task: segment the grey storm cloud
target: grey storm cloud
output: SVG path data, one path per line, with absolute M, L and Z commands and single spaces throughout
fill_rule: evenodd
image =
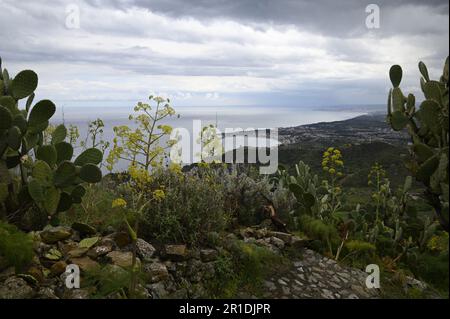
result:
M 297 104 L 303 95 L 316 99 L 316 104 L 375 102 L 384 102 L 388 83 L 386 74 L 390 64 L 399 63 L 406 68 L 404 85 L 414 92 L 417 88 L 417 62 L 422 59 L 429 65 L 431 73 L 437 75 L 448 52 L 449 16 L 449 1 L 398 1 L 318 0 L 314 1 L 296 0 L 114 0 L 110 1 L 88 0 L 30 1 L 0 0 L 0 55 L 13 72 L 23 68 L 36 68 L 45 81 L 44 93 L 67 99 L 82 97 L 96 99 L 134 99 L 150 89 L 169 93 L 177 91 L 181 97 L 199 94 L 206 96 L 245 96 L 244 100 L 254 99 L 256 105 L 273 93 L 275 103 L 282 94 L 285 104 Z M 373 1 L 380 7 L 380 29 L 368 30 L 365 24 L 366 6 Z M 65 25 L 67 5 L 76 5 L 80 10 L 80 29 L 72 30 Z M 285 102 L 291 95 L 293 100 Z
M 412 16 L 408 14 L 411 9 L 420 10 L 420 8 L 426 8 L 437 15 L 448 15 L 449 9 L 449 2 L 445 0 L 388 0 L 376 1 L 346 0 L 241 0 L 193 0 L 189 1 L 181 0 L 116 0 L 112 2 L 117 8 L 126 9 L 130 4 L 174 17 L 194 17 L 205 21 L 218 18 L 232 19 L 248 23 L 262 23 L 289 24 L 313 31 L 340 36 L 353 36 L 366 31 L 363 22 L 366 16 L 365 7 L 371 3 L 377 4 L 381 10 L 382 34 L 389 35 L 395 33 L 424 33 L 440 31 L 446 26 L 437 26 L 432 23 L 427 23 L 425 15 L 423 21 L 419 21 L 420 15 Z M 90 0 L 91 5 L 101 5 L 101 1 Z

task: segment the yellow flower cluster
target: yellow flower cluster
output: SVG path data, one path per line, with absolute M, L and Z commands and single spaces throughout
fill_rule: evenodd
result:
M 112 204 L 112 208 L 121 207 L 126 207 L 127 203 L 124 199 L 120 198 L 116 198 L 118 199 L 113 200 Z
M 342 159 L 342 155 L 340 150 L 336 148 L 330 147 L 323 153 L 322 166 L 323 170 L 327 172 L 331 175 L 340 177 L 344 175 L 341 171 L 344 165 L 344 163 Z
M 146 170 L 135 165 L 131 165 L 128 170 L 131 178 L 138 186 L 142 187 L 152 181 L 150 173 Z
M 158 189 L 154 191 L 153 192 L 153 197 L 156 201 L 160 201 L 164 199 L 165 197 L 165 193 L 162 189 Z

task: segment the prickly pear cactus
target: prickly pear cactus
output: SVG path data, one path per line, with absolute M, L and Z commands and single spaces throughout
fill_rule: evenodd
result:
M 103 176 L 97 165 L 102 161 L 102 152 L 96 148 L 87 149 L 72 162 L 74 151 L 72 145 L 66 142 L 67 130 L 64 125 L 58 126 L 51 135 L 51 144 L 45 145 L 43 134 L 56 110 L 55 104 L 49 100 L 41 100 L 33 105 L 34 93 L 38 85 L 38 76 L 34 71 L 28 70 L 19 72 L 14 78 L 10 78 L 8 71 L 4 69 L 0 74 L 0 216 L 2 211 L 7 217 L 14 215 L 14 223 L 20 215 L 32 206 L 36 207 L 47 214 L 51 220 L 58 212 L 66 211 L 75 203 L 80 203 L 85 193 L 84 184 L 89 183 L 98 183 Z M 21 99 L 26 99 L 23 109 L 18 106 Z
M 403 72 L 401 67 L 397 65 L 391 67 L 389 74 L 393 87 L 389 92 L 387 120 L 394 130 L 400 131 L 407 128 L 412 140 L 411 148 L 412 160 L 407 163 L 408 167 L 417 180 L 423 183 L 427 189 L 426 194 L 427 200 L 434 208 L 442 226 L 448 233 L 449 223 L 449 58 L 447 57 L 442 75 L 438 81 L 431 80 L 426 66 L 423 62 L 419 62 L 419 70 L 422 76 L 420 83 L 425 98 L 416 109 L 416 98 L 411 94 L 405 96 L 399 87 L 402 79 Z

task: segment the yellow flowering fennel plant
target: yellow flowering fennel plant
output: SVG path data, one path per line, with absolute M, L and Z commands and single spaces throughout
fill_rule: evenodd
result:
M 339 178 L 343 176 L 343 170 L 344 164 L 342 154 L 340 150 L 334 147 L 330 147 L 323 153 L 322 162 L 322 168 L 327 175 L 329 179 L 323 181 L 323 185 L 328 193 L 322 198 L 325 208 L 329 215 L 332 215 L 338 211 L 341 206 L 340 196 L 342 193 L 342 189 L 337 183 Z
M 389 198 L 391 192 L 389 179 L 386 178 L 386 172 L 383 168 L 379 163 L 375 163 L 372 167 L 368 175 L 368 186 L 374 186 L 374 191 L 371 197 L 376 203 L 376 220 L 375 218 L 376 225 L 379 221 L 381 216 L 379 215 L 386 210 L 387 202 Z
M 123 209 L 128 207 L 134 215 L 134 225 L 131 226 L 126 214 L 123 214 L 123 219 L 129 233 L 133 245 L 132 256 L 132 264 L 131 269 L 132 273 L 129 290 L 130 297 L 134 297 L 136 293 L 137 277 L 137 273 L 140 269 L 137 269 L 137 244 L 139 224 L 141 218 L 145 211 L 153 201 L 158 202 L 165 198 L 165 192 L 161 189 L 156 189 L 152 194 L 149 200 L 143 191 L 131 191 L 131 201 L 129 204 L 122 198 L 115 199 L 112 203 L 112 208 L 115 209 L 121 208 Z M 126 188 L 133 189 L 129 183 Z
M 115 165 L 120 159 L 129 162 L 131 167 L 148 171 L 151 168 L 161 166 L 163 163 L 166 150 L 172 145 L 170 141 L 163 142 L 164 138 L 172 133 L 172 127 L 168 125 L 160 124 L 163 119 L 176 115 L 175 111 L 170 105 L 170 100 L 157 97 L 150 96 L 149 101 L 157 104 L 153 109 L 150 104 L 139 102 L 134 109 L 135 114 L 129 115 L 129 120 L 133 120 L 136 125 L 135 130 L 125 125 L 113 127 L 115 135 L 113 142 L 113 146 L 107 158 L 107 166 L 108 170 L 112 171 Z

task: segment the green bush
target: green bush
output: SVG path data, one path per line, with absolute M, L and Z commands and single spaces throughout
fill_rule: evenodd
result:
M 420 254 L 415 262 L 411 264 L 411 268 L 415 276 L 424 280 L 440 290 L 446 292 L 448 295 L 449 283 L 449 256 L 448 251 L 445 253 L 435 255 L 426 253 Z
M 34 255 L 33 248 L 33 240 L 30 235 L 24 233 L 19 230 L 14 226 L 0 221 L 0 259 L 3 258 L 6 262 L 6 266 L 14 266 L 18 272 L 19 271 L 30 263 Z
M 144 213 L 140 234 L 147 239 L 156 239 L 163 242 L 170 242 L 185 243 L 191 245 L 196 245 L 207 240 L 207 235 L 212 232 L 220 232 L 226 229 L 231 219 L 231 212 L 226 209 L 224 188 L 221 177 L 212 170 L 206 169 L 199 172 L 195 170 L 184 174 L 171 170 L 159 170 L 152 175 L 152 181 L 148 188 L 150 190 L 162 190 L 164 195 L 159 197 Z

